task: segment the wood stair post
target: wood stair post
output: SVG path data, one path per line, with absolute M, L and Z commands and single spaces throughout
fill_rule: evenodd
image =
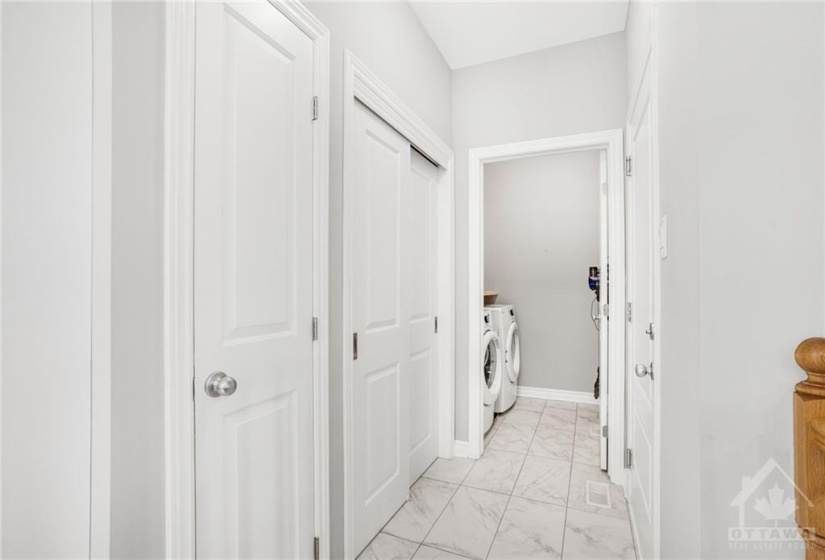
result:
M 794 396 L 794 436 L 796 499 L 796 519 L 800 533 L 806 542 L 806 560 L 825 560 L 825 338 L 811 338 L 802 342 L 797 348 L 795 354 L 796 363 L 807 373 L 808 378 L 796 385 Z

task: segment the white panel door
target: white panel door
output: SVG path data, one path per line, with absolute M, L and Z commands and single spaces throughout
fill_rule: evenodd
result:
M 409 455 L 410 299 L 408 295 L 412 288 L 406 257 L 409 251 L 409 214 L 406 210 L 410 175 L 410 145 L 402 136 L 358 102 L 354 114 L 354 178 L 352 208 L 352 265 L 351 288 L 353 343 L 352 362 L 352 461 L 353 477 L 351 522 L 353 529 L 353 549 L 357 555 L 408 498 L 409 478 Z
M 438 169 L 415 150 L 411 150 L 411 167 L 409 191 L 406 206 L 409 216 L 410 253 L 407 260 L 408 272 L 411 283 L 409 294 L 410 300 L 410 388 L 408 392 L 410 427 L 410 486 L 438 456 L 438 344 L 436 331 L 437 323 L 437 193 Z
M 655 361 L 653 340 L 654 294 L 654 263 L 655 239 L 654 231 L 652 133 L 649 96 L 644 96 L 631 123 L 629 149 L 633 164 L 632 175 L 628 185 L 628 300 L 632 306 L 632 319 L 628 326 L 629 347 L 628 364 L 628 448 L 632 453 L 632 464 L 629 474 L 629 500 L 639 541 L 637 545 L 641 558 L 654 557 L 653 546 L 654 516 L 653 506 L 654 476 L 654 371 Z
M 312 346 L 311 333 L 312 299 L 312 41 L 266 1 L 198 3 L 197 12 L 195 203 L 195 363 L 197 550 L 199 558 L 312 558 L 314 533 Z M 237 381 L 237 391 L 230 396 L 209 397 L 204 389 L 208 377 L 219 370 Z

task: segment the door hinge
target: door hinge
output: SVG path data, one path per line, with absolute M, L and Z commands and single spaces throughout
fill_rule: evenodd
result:
M 653 323 L 649 323 L 649 327 L 648 328 L 645 332 L 649 337 L 652 342 L 655 338 L 655 334 L 654 325 Z
M 632 304 L 633 303 L 629 302 L 626 305 L 626 320 L 628 323 L 632 322 Z
M 434 318 L 434 333 L 437 334 L 438 332 L 438 318 L 436 315 Z
M 320 558 L 320 538 L 318 537 L 314 537 L 314 560 L 319 560 Z
M 629 469 L 633 467 L 633 453 L 631 449 L 625 449 L 624 460 L 624 468 Z
M 318 96 L 313 96 L 312 103 L 312 120 L 314 121 L 318 119 L 319 109 L 319 100 Z
M 609 304 L 604 304 L 603 307 L 603 316 L 607 319 L 609 319 Z
M 608 438 L 608 425 L 604 425 L 603 427 L 602 425 L 602 437 L 607 438 Z
M 625 175 L 628 177 L 632 176 L 632 158 L 628 155 L 625 159 Z
M 317 341 L 319 336 L 318 331 L 318 318 L 313 316 L 312 321 L 312 327 L 311 331 L 312 335 L 312 339 L 313 341 Z
M 196 380 L 194 376 L 193 375 L 192 382 L 192 400 L 195 401 L 196 397 Z
M 357 333 L 353 333 L 353 360 L 357 360 L 358 358 L 358 333 L 356 332 Z

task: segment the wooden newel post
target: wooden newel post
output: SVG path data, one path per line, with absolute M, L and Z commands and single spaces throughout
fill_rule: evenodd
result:
M 808 378 L 796 385 L 794 396 L 794 437 L 796 500 L 796 520 L 801 534 L 806 542 L 806 560 L 825 560 L 825 338 L 811 338 L 802 342 L 797 348 L 795 354 L 796 363 L 808 374 Z

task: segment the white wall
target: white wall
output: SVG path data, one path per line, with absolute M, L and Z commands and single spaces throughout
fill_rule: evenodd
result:
M 91 297 L 92 89 L 92 20 L 90 3 L 2 3 L 2 13 L 2 556 L 8 558 L 77 558 L 89 555 L 90 473 Z
M 789 2 L 782 4 L 700 4 L 699 15 L 701 101 L 699 158 L 700 210 L 699 247 L 701 457 L 702 503 L 702 553 L 705 558 L 732 557 L 725 529 L 737 520 L 729 504 L 741 484 L 741 477 L 753 475 L 770 457 L 792 472 L 792 393 L 794 384 L 804 377 L 792 359 L 796 345 L 805 338 L 823 334 L 823 249 L 823 152 L 823 123 L 825 100 L 823 96 L 823 4 Z
M 658 379 L 662 393 L 662 556 L 667 558 L 802 557 L 801 551 L 744 552 L 730 549 L 726 529 L 737 524 L 737 511 L 729 505 L 741 487 L 741 477 L 752 475 L 771 457 L 792 473 L 792 390 L 803 376 L 792 360 L 794 348 L 804 337 L 821 335 L 824 317 L 823 230 L 823 106 L 823 5 L 786 2 L 781 4 L 734 3 L 689 3 L 659 6 L 657 20 L 661 205 L 668 218 L 669 256 L 662 264 L 662 360 Z M 639 68 L 648 5 L 632 3 L 628 23 L 629 68 Z
M 589 266 L 599 266 L 600 248 L 600 167 L 598 150 L 529 158 L 485 165 L 484 174 L 484 197 L 485 289 L 499 292 L 497 303 L 514 304 L 521 335 L 521 365 L 519 385 L 524 386 L 592 393 L 599 361 L 598 334 L 590 317 L 591 304 L 594 296 L 587 283 Z
M 622 128 L 626 109 L 625 56 L 624 33 L 619 33 L 455 71 L 453 75 L 453 146 L 456 158 L 456 440 L 466 440 L 468 436 L 468 391 L 467 360 L 469 327 L 467 318 L 468 246 L 467 228 L 468 204 L 467 198 L 468 152 L 470 148 L 604 130 Z
M 161 558 L 164 554 L 165 516 L 164 483 L 163 304 L 163 117 L 164 5 L 160 2 L 115 2 L 113 9 L 113 154 L 112 371 L 112 494 L 111 552 L 113 558 Z
M 451 71 L 406 2 L 310 2 L 307 7 L 331 30 L 331 106 L 322 105 L 321 110 L 331 110 L 330 181 L 330 385 L 331 493 L 331 549 L 333 557 L 341 557 L 343 550 L 343 498 L 342 357 L 342 240 L 343 71 L 344 49 L 349 49 L 361 60 L 449 145 L 452 139 Z

